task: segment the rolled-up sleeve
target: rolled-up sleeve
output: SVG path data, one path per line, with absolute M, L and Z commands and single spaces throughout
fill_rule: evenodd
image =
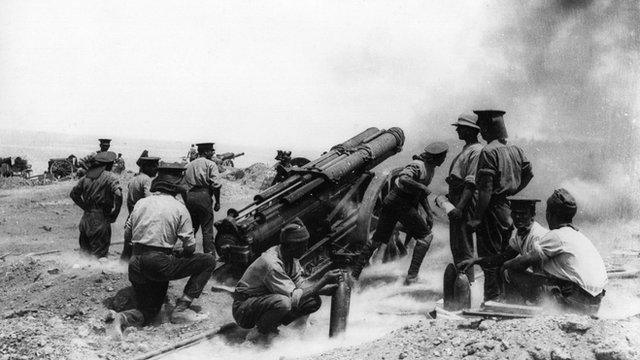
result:
M 480 152 L 482 151 L 469 151 L 469 155 L 466 166 L 466 172 L 464 180 L 466 183 L 475 184 L 476 174 L 478 167 Z
M 540 260 L 545 260 L 556 256 L 562 253 L 564 248 L 564 244 L 560 238 L 555 234 L 553 232 L 549 232 L 538 241 L 538 246 L 536 246 L 537 253 Z

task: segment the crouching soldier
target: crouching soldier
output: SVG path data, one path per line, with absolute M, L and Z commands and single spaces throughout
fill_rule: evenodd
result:
M 463 271 L 474 264 L 478 264 L 484 268 L 491 267 L 500 267 L 507 263 L 504 268 L 506 268 L 512 264 L 509 260 L 522 256 L 532 255 L 536 253 L 541 239 L 549 230 L 538 223 L 534 219 L 536 211 L 536 203 L 541 201 L 536 199 L 511 198 L 509 201 L 511 209 L 511 215 L 516 229 L 513 235 L 509 241 L 509 246 L 502 252 L 492 256 L 488 256 L 464 260 L 458 264 L 458 269 Z M 514 296 L 511 288 L 507 286 L 504 293 L 506 300 L 511 301 L 520 300 L 518 296 Z M 529 270 L 536 272 L 540 271 L 538 264 L 533 264 Z
M 112 337 L 121 337 L 123 328 L 127 326 L 142 326 L 148 324 L 160 311 L 168 289 L 169 281 L 189 277 L 182 296 L 178 299 L 170 317 L 171 323 L 185 323 L 201 320 L 203 316 L 192 311 L 189 307 L 193 299 L 198 298 L 215 268 L 215 258 L 210 254 L 195 253 L 195 242 L 190 216 L 185 206 L 176 199 L 177 195 L 186 191 L 182 181 L 184 168 L 181 164 L 161 164 L 158 168 L 158 176 L 151 182 L 151 196 L 140 199 L 136 204 L 125 226 L 125 239 L 130 239 L 133 244 L 133 253 L 128 267 L 129 277 L 136 294 L 137 308 L 118 313 L 112 311 L 107 321 L 112 321 Z M 182 249 L 174 251 L 174 246 L 179 238 L 182 243 Z
M 513 259 L 505 263 L 503 273 L 505 286 L 510 286 L 517 290 L 524 298 L 537 303 L 544 298 L 550 298 L 559 304 L 563 310 L 585 314 L 596 314 L 605 293 L 604 288 L 607 278 L 604 262 L 597 250 L 588 238 L 574 227 L 572 222 L 577 210 L 575 201 L 571 194 L 564 189 L 555 190 L 547 202 L 546 218 L 551 230 L 539 241 L 539 251 Z M 526 271 L 527 267 L 540 265 L 541 271 L 540 275 Z
M 318 282 L 310 283 L 302 277 L 302 268 L 298 260 L 307 250 L 309 234 L 303 223 L 298 218 L 284 227 L 280 234 L 280 245 L 274 246 L 267 250 L 249 266 L 237 284 L 233 297 L 232 314 L 236 322 L 240 327 L 253 330 L 247 335 L 247 340 L 258 342 L 268 342 L 272 336 L 278 333 L 278 326 L 287 325 L 294 321 L 317 311 L 321 305 L 320 295 L 331 295 L 342 276 L 340 270 L 332 270 L 325 274 Z
M 427 205 L 423 205 L 427 211 L 426 218 L 419 210 L 418 205 L 426 203 L 426 197 L 430 192 L 428 187 L 433 177 L 436 168 L 444 162 L 448 149 L 447 143 L 435 142 L 428 145 L 422 154 L 414 156 L 413 160 L 402 170 L 396 180 L 396 187 L 392 189 L 383 201 L 383 205 L 373 238 L 369 245 L 365 245 L 352 270 L 352 276 L 357 279 L 377 247 L 384 243 L 388 243 L 397 223 L 401 223 L 410 235 L 416 239 L 416 244 L 414 248 L 411 262 L 405 282 L 408 285 L 414 283 L 418 280 L 418 272 L 424 258 L 430 246 L 433 236 L 431 232 L 432 222 Z

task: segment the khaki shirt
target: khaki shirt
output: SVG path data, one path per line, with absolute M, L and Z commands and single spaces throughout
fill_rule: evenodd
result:
M 549 230 L 538 223 L 539 222 L 534 221 L 529 232 L 524 236 L 519 235 L 517 229 L 514 232 L 509 241 L 509 246 L 522 255 L 530 255 L 537 256 L 539 253 L 539 245 L 540 241 Z M 532 266 L 532 270 L 537 273 L 540 272 L 540 264 Z
M 493 195 L 508 196 L 515 195 L 520 186 L 523 172 L 531 172 L 531 166 L 522 149 L 514 145 L 507 145 L 495 140 L 485 146 L 480 153 L 478 162 L 476 178 L 482 174 L 488 174 L 493 176 Z
M 477 168 L 479 155 L 484 145 L 478 143 L 465 145 L 460 153 L 453 160 L 450 167 L 449 175 L 454 176 L 463 181 L 468 183 L 475 184 L 475 179 Z
M 200 157 L 195 160 L 187 164 L 185 172 L 185 180 L 190 189 L 196 187 L 206 188 L 210 190 L 221 187 L 218 181 L 219 173 L 217 165 L 211 160 L 207 159 L 204 157 Z
M 82 203 L 89 209 L 102 209 L 107 212 L 111 211 L 114 206 L 114 196 L 121 193 L 121 187 L 117 176 L 109 171 L 103 171 L 96 179 L 92 179 L 85 176 L 79 180 L 77 184 L 73 188 L 71 192 L 71 197 L 80 198 Z
M 541 265 L 543 272 L 554 277 L 575 283 L 593 296 L 600 294 L 607 282 L 607 276 L 605 266 L 602 258 L 590 240 L 582 233 L 570 227 L 564 227 L 549 231 L 539 242 Z
M 422 160 L 413 160 L 402 169 L 395 181 L 397 187 L 406 193 L 411 193 L 411 190 L 405 188 L 399 180 L 400 176 L 408 176 L 413 180 L 418 182 L 428 187 L 432 179 L 434 173 L 427 171 L 425 164 Z
M 125 225 L 125 239 L 130 239 L 132 243 L 165 248 L 173 248 L 178 239 L 182 242 L 183 248 L 195 246 L 195 241 L 191 219 L 188 211 L 184 205 L 173 196 L 155 191 L 151 196 L 140 199 L 136 204 Z
M 131 181 L 128 186 L 127 202 L 127 206 L 130 212 L 132 211 L 134 206 L 138 200 L 151 195 L 150 188 L 153 179 L 146 174 L 142 173 L 137 173 Z
M 256 297 L 271 294 L 278 294 L 287 296 L 291 298 L 293 308 L 297 307 L 303 292 L 302 287 L 304 281 L 302 268 L 298 260 L 294 259 L 293 264 L 287 269 L 283 260 L 279 245 L 270 248 L 266 251 L 248 267 L 236 286 L 235 292 L 251 297 Z

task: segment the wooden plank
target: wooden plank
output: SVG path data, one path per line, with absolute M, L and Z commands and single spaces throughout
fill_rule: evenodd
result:
M 474 311 L 468 310 L 463 310 L 461 314 L 469 316 L 492 317 L 497 317 L 510 319 L 523 318 L 529 318 L 534 316 L 531 314 L 517 314 L 511 313 L 493 312 L 478 310 Z
M 484 303 L 482 310 L 483 311 L 502 313 L 521 314 L 533 315 L 542 312 L 542 307 L 511 304 L 496 302 L 492 301 L 488 301 Z

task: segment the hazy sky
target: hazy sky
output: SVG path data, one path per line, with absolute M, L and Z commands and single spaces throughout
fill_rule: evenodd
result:
M 521 136 L 549 136 L 548 121 L 537 120 L 532 114 L 553 118 L 556 125 L 583 104 L 550 101 L 567 95 L 556 74 L 566 59 L 571 68 L 559 74 L 564 83 L 580 78 L 582 87 L 592 80 L 607 84 L 613 75 L 618 102 L 604 104 L 616 108 L 620 102 L 631 109 L 623 121 L 636 125 L 633 111 L 638 109 L 638 32 L 630 38 L 624 24 L 637 24 L 636 17 L 624 20 L 617 30 L 605 23 L 601 32 L 584 37 L 581 22 L 592 28 L 607 4 L 584 14 L 548 6 L 551 2 L 534 1 L 514 6 L 512 1 L 284 1 L 50 0 L 4 0 L 0 2 L 0 124 L 6 128 L 67 132 L 71 133 L 198 141 L 225 138 L 225 142 L 321 146 L 333 145 L 372 125 L 382 128 L 400 126 L 411 132 L 409 142 L 452 133 L 448 125 L 461 112 L 477 107 L 500 107 L 515 119 L 527 118 L 525 126 L 510 126 L 510 133 Z M 615 54 L 591 67 L 583 67 L 585 52 L 559 51 L 583 40 L 590 50 Z M 617 40 L 632 44 L 621 52 Z M 618 8 L 611 17 L 616 23 Z M 535 79 L 542 73 L 544 80 Z

